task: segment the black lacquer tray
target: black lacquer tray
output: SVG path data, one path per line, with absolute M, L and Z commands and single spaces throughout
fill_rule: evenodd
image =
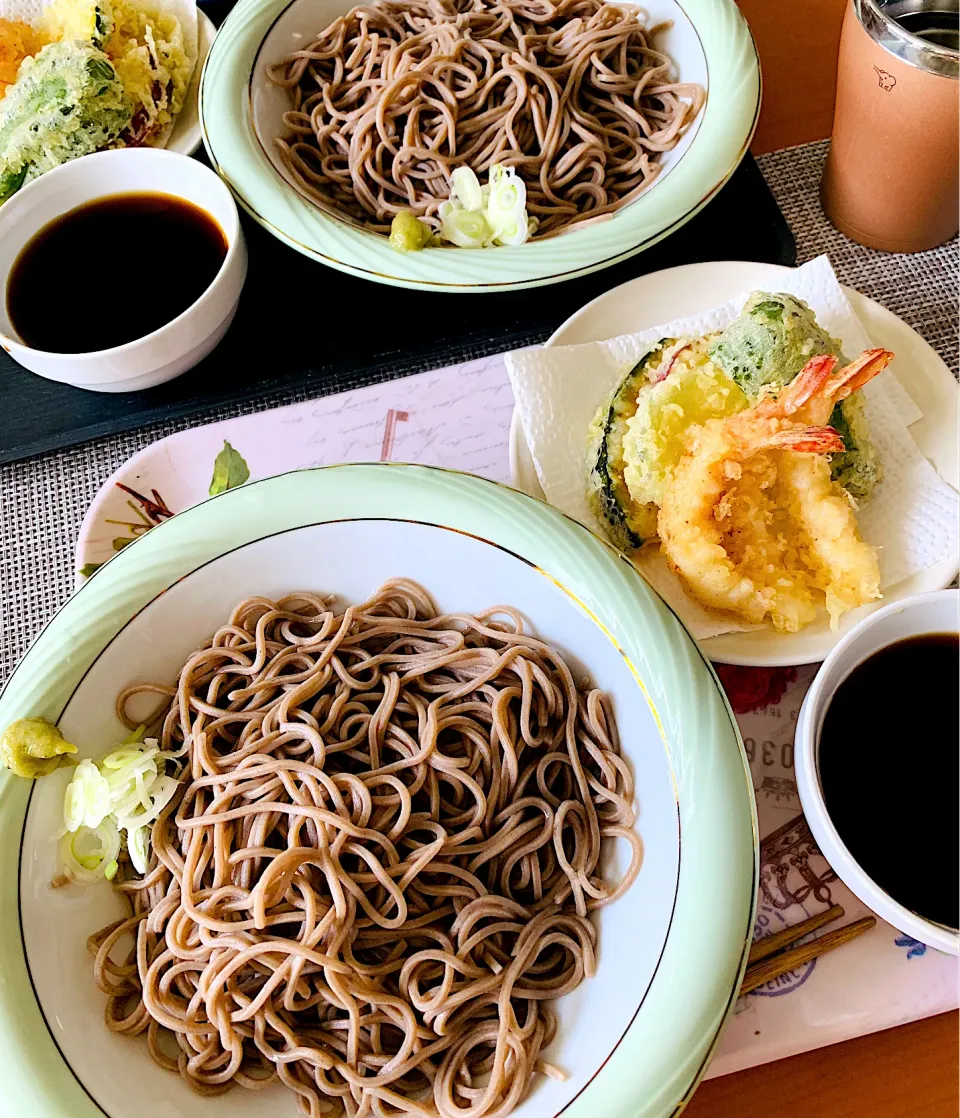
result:
M 0 462 L 6 462 L 169 419 L 201 414 L 218 405 L 243 401 L 282 403 L 283 394 L 319 395 L 542 341 L 575 310 L 604 292 L 640 274 L 703 260 L 744 259 L 787 265 L 795 264 L 794 239 L 752 157 L 748 155 L 723 189 L 693 220 L 652 248 L 624 262 L 590 276 L 532 290 L 500 294 L 441 294 L 392 288 L 342 274 L 310 260 L 281 244 L 245 216 L 244 225 L 249 251 L 249 273 L 235 322 L 217 349 L 196 368 L 169 383 L 139 393 L 113 394 L 94 393 L 46 380 L 27 372 L 0 351 Z

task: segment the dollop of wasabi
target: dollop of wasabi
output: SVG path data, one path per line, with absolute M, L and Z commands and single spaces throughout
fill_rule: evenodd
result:
M 58 728 L 41 718 L 26 718 L 13 722 L 0 737 L 0 762 L 18 776 L 31 779 L 47 775 L 57 769 L 64 755 L 78 752 L 75 746 L 66 741 Z
M 394 249 L 402 252 L 417 251 L 429 245 L 433 236 L 430 227 L 421 221 L 410 211 L 404 210 L 395 215 L 392 221 L 389 242 Z

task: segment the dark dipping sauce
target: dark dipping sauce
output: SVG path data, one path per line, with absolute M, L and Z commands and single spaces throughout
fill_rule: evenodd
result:
M 27 242 L 15 261 L 7 284 L 7 311 L 12 326 L 24 344 L 41 351 L 76 354 L 112 348 L 137 340 L 168 324 L 199 299 L 214 280 L 227 254 L 227 241 L 220 226 L 210 214 L 182 198 L 160 193 L 132 192 L 101 198 L 68 212 L 46 225 Z
M 843 842 L 865 873 L 887 894 L 914 913 L 951 928 L 958 928 L 960 901 L 958 839 L 960 812 L 958 805 L 958 723 L 960 648 L 957 634 L 939 633 L 907 638 L 883 648 L 857 666 L 840 685 L 828 707 L 820 735 L 819 774 L 827 810 Z

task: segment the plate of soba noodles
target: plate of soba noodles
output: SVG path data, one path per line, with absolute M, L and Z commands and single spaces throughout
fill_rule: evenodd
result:
M 715 677 L 690 636 L 620 554 L 555 509 L 492 481 L 431 467 L 363 463 L 307 470 L 245 484 L 164 521 L 97 569 L 41 632 L 0 695 L 0 860 L 0 1077 L 8 1110 L 44 1118 L 218 1117 L 445 1118 L 661 1118 L 676 1113 L 697 1086 L 735 1001 L 753 932 L 758 847 L 752 792 L 741 740 Z
M 294 249 L 345 272 L 388 284 L 445 291 L 498 291 L 542 285 L 595 271 L 642 251 L 691 218 L 725 183 L 747 150 L 760 107 L 760 73 L 753 39 L 733 0 L 653 0 L 643 5 L 595 0 L 381 0 L 355 7 L 346 0 L 240 0 L 221 28 L 201 77 L 200 108 L 204 140 L 211 161 L 253 217 Z

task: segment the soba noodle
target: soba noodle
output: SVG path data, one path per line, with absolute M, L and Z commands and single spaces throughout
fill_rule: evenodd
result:
M 588 913 L 622 894 L 640 869 L 631 774 L 619 751 L 615 726 L 601 694 L 579 685 L 557 650 L 524 632 L 522 618 L 510 608 L 441 617 L 421 586 L 397 579 L 364 604 L 336 613 L 328 599 L 308 592 L 241 602 L 221 629 L 183 665 L 176 687 L 132 686 L 118 697 L 118 712 L 129 726 L 130 699 L 149 691 L 163 700 L 153 723 L 165 749 L 183 749 L 182 789 L 153 826 L 151 863 L 142 880 L 120 870 L 133 914 L 92 937 L 97 982 L 108 997 L 107 1024 L 119 1034 L 145 1034 L 153 1058 L 203 1094 L 280 1081 L 296 1092 L 303 1113 L 457 1118 L 505 1115 L 523 1098 L 535 1073 L 556 1026 L 548 1004 L 594 973 L 596 932 Z M 604 839 L 626 838 L 633 851 L 630 869 L 616 886 L 603 883 L 600 866 Z M 135 944 L 121 963 L 110 954 L 131 935 Z
M 634 199 L 658 174 L 660 154 L 673 148 L 704 102 L 701 86 L 674 81 L 672 60 L 652 44 L 660 28 L 646 28 L 640 11 L 590 0 L 377 0 L 336 19 L 310 43 L 267 71 L 273 81 L 290 90 L 294 107 L 283 116 L 288 135 L 277 140 L 283 159 L 299 189 L 322 206 L 342 212 L 371 229 L 386 233 L 393 216 L 405 209 L 438 229 L 437 208 L 449 196 L 451 171 L 464 164 L 482 176 L 495 162 L 514 167 L 527 184 L 527 213 L 538 221 L 538 236 L 555 234 L 575 223 L 610 214 Z

